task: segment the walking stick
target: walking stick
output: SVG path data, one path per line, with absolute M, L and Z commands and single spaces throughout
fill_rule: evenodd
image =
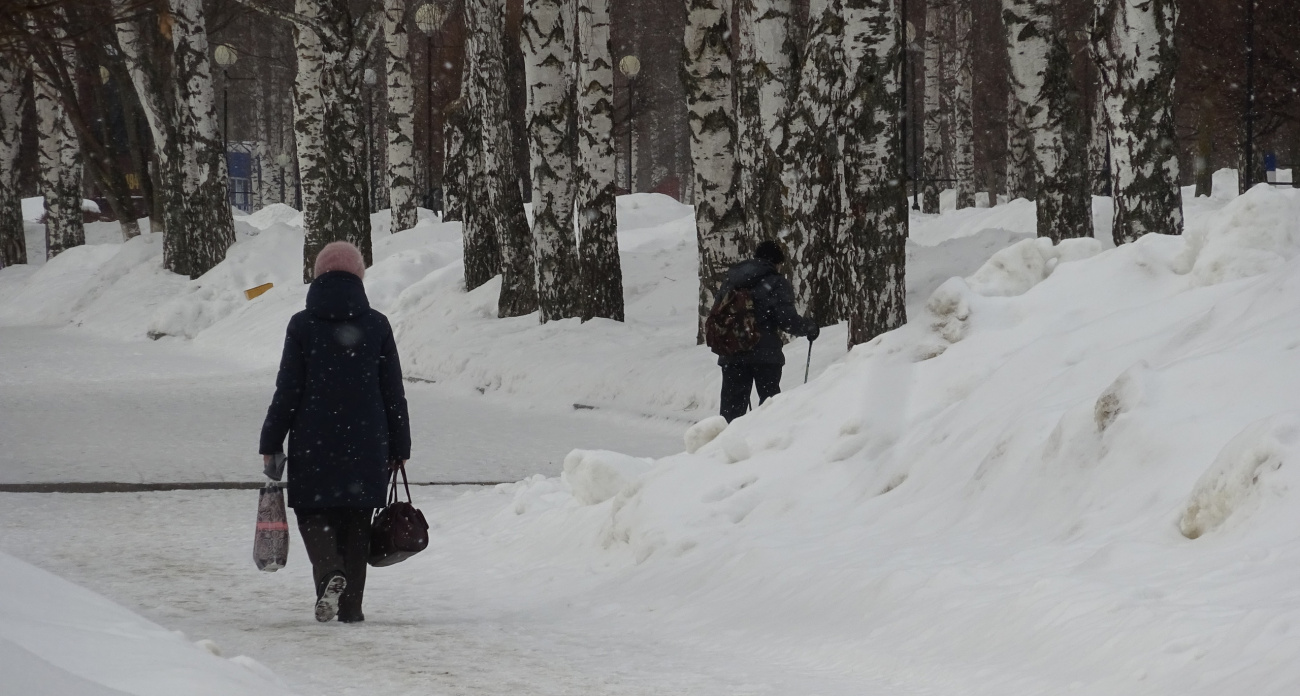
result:
M 808 348 L 808 355 L 805 372 L 805 379 L 804 381 L 805 385 L 808 381 L 811 359 L 811 355 L 813 342 L 810 338 Z

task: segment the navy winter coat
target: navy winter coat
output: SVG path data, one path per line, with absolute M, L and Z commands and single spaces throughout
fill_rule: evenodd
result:
M 816 328 L 815 322 L 800 316 L 795 306 L 793 290 L 789 281 L 778 273 L 774 265 L 764 260 L 750 259 L 734 265 L 730 268 L 717 296 L 719 302 L 733 288 L 748 289 L 754 304 L 757 323 L 761 335 L 758 343 L 753 350 L 731 356 L 721 356 L 718 360 L 718 365 L 743 364 L 762 364 L 785 365 L 785 358 L 779 333 L 783 331 L 793 335 L 806 336 Z
M 286 433 L 289 437 L 288 462 L 288 505 L 295 508 L 384 507 L 390 460 L 409 458 L 411 442 L 408 414 L 399 360 L 392 329 L 386 317 L 369 306 L 361 279 L 347 272 L 333 270 L 315 279 L 308 292 L 305 309 L 290 319 L 274 396 L 261 432 L 260 453 L 281 453 Z

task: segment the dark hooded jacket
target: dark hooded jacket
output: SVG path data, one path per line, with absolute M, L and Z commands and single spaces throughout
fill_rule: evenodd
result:
M 332 271 L 317 277 L 308 290 L 306 309 L 290 319 L 274 396 L 261 432 L 260 453 L 271 454 L 283 451 L 284 438 L 288 434 L 288 505 L 295 508 L 384 507 L 390 460 L 410 458 L 411 437 L 401 370 L 392 329 L 386 317 L 369 306 L 361 279 L 344 271 Z
M 754 304 L 756 319 L 761 336 L 755 348 L 748 352 L 719 357 L 718 365 L 743 364 L 766 364 L 785 365 L 785 358 L 779 333 L 783 331 L 793 335 L 806 336 L 816 327 L 814 322 L 799 315 L 795 306 L 792 285 L 770 262 L 758 259 L 750 259 L 734 265 L 730 268 L 717 296 L 719 302 L 733 288 L 749 290 Z

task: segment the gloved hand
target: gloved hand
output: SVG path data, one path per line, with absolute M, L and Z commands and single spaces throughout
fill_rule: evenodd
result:
M 810 322 L 811 327 L 806 335 L 809 341 L 815 341 L 819 337 L 820 333 L 820 328 L 815 322 Z

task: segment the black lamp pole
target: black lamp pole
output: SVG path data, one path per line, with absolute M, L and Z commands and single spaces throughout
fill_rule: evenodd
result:
M 628 76 L 628 110 L 627 143 L 627 157 L 626 166 L 628 186 L 628 192 L 632 193 L 634 189 L 632 168 L 633 148 L 633 131 L 634 87 L 635 77 Z
M 1254 185 L 1254 157 L 1253 146 L 1254 116 L 1253 111 L 1254 103 L 1254 18 L 1255 0 L 1246 0 L 1246 15 L 1247 31 L 1245 44 L 1246 58 L 1246 81 L 1244 118 L 1245 124 L 1245 160 L 1244 165 L 1245 171 L 1241 174 L 1244 184 L 1243 189 L 1248 189 Z
M 433 126 L 432 109 L 434 80 L 433 76 L 432 47 L 433 35 L 431 30 L 426 37 L 427 90 L 426 107 L 426 185 L 425 204 L 427 209 L 433 207 L 432 193 L 433 187 L 433 163 L 432 159 L 433 149 Z

